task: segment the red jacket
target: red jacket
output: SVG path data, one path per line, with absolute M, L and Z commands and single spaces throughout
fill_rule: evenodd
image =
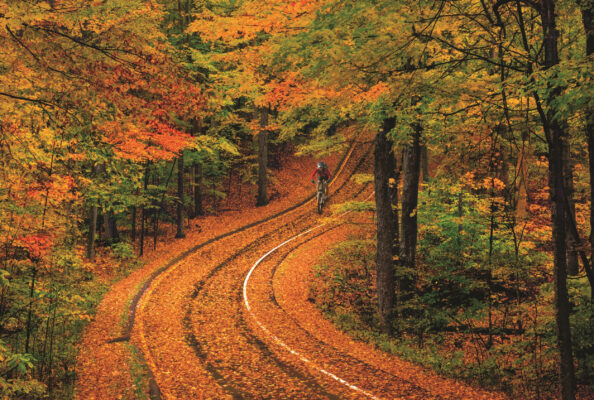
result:
M 328 169 L 326 168 L 322 169 L 316 168 L 312 174 L 311 177 L 312 181 L 317 173 L 318 174 L 320 175 L 320 178 L 324 178 L 323 177 L 329 180 L 331 177 L 331 175 Z

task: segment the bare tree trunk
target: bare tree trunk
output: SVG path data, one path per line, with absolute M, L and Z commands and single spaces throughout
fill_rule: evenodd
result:
M 177 218 L 176 220 L 177 230 L 175 238 L 185 238 L 184 226 L 183 221 L 184 217 L 183 213 L 184 209 L 183 199 L 184 193 L 184 189 L 183 185 L 184 181 L 184 158 L 183 151 L 178 160 L 178 178 L 177 176 L 178 191 L 177 195 L 178 199 L 177 206 Z
M 95 243 L 97 227 L 97 221 L 98 213 L 97 204 L 90 206 L 90 210 L 89 219 L 90 217 L 89 226 L 89 232 L 87 244 L 87 259 L 93 260 L 95 256 Z M 91 171 L 93 176 L 96 176 L 97 169 L 94 163 Z
M 569 316 L 570 310 L 567 287 L 567 261 L 566 246 L 567 210 L 565 186 L 563 147 L 563 143 L 566 138 L 561 123 L 555 118 L 553 110 L 549 110 L 545 115 L 541 114 L 549 148 L 549 179 L 550 193 L 552 204 L 551 211 L 554 248 L 554 271 L 555 305 L 559 353 L 560 351 L 560 370 L 561 396 L 562 400 L 575 400 L 575 379 Z M 558 33 L 556 26 L 554 0 L 541 0 L 541 17 L 544 36 L 545 68 L 549 69 L 559 63 L 558 46 Z M 560 88 L 553 87 L 547 99 L 549 105 L 560 92 Z
M 103 222 L 103 232 L 104 238 L 107 243 L 114 243 L 119 242 L 119 234 L 117 228 L 115 217 L 112 211 L 103 210 L 102 216 Z M 101 163 L 96 168 L 96 172 L 100 175 L 106 172 L 106 168 L 105 164 Z
M 590 224 L 591 230 L 594 229 L 594 209 L 593 205 L 594 199 L 594 110 L 590 110 L 586 113 L 587 117 L 586 126 L 586 131 L 588 143 L 589 162 L 590 184 L 590 211 Z M 581 10 L 583 23 L 586 34 L 586 56 L 591 58 L 594 53 L 594 29 L 593 25 L 594 9 L 594 3 L 590 1 L 582 0 L 583 4 Z M 591 288 L 591 296 L 594 297 L 594 281 L 593 272 L 594 266 L 585 266 Z M 590 256 L 591 264 L 594 263 L 594 234 L 590 234 L 590 238 L 591 252 Z
M 377 246 L 376 259 L 377 279 L 376 283 L 378 298 L 378 307 L 381 329 L 389 335 L 392 331 L 392 323 L 394 303 L 394 273 L 393 248 L 395 232 L 392 207 L 390 195 L 389 179 L 393 173 L 393 154 L 391 150 L 391 144 L 386 134 L 394 128 L 394 118 L 385 119 L 382 129 L 376 134 L 375 145 L 375 153 L 374 176 L 377 230 Z
M 97 225 L 97 219 L 98 213 L 96 205 L 92 205 L 90 209 L 90 215 L 89 230 L 87 248 L 87 259 L 93 260 L 95 256 L 95 241 Z
M 137 212 L 137 208 L 135 205 L 131 210 L 131 238 L 132 242 L 135 242 L 137 234 L 137 220 L 136 222 L 137 217 L 136 216 Z
M 105 211 L 103 215 L 104 223 L 104 230 L 105 238 L 108 243 L 116 243 L 120 241 L 119 233 L 117 227 L 117 223 L 113 211 Z
M 194 213 L 196 216 L 200 216 L 204 215 L 204 212 L 202 204 L 203 201 L 202 188 L 203 170 L 202 163 L 198 163 L 195 165 L 194 188 Z
M 400 261 L 403 266 L 411 271 L 415 269 L 416 246 L 417 240 L 417 209 L 420 173 L 420 140 L 422 128 L 418 125 L 415 125 L 411 144 L 405 146 L 403 160 L 403 179 L 402 202 L 402 229 L 400 247 Z M 412 277 L 403 280 L 404 290 L 409 290 L 412 283 Z
M 552 142 L 549 146 L 549 166 L 550 186 L 552 205 L 552 212 L 554 251 L 555 304 L 558 339 L 558 344 L 560 352 L 560 371 L 562 400 L 575 400 L 575 383 L 569 314 L 570 310 L 567 287 L 566 229 L 567 223 L 566 202 L 565 198 L 564 177 L 562 161 L 562 130 L 556 121 L 551 121 Z
M 141 209 L 141 220 L 140 243 L 140 249 L 139 256 L 142 256 L 144 251 L 145 226 L 146 216 L 146 210 L 144 204 Z M 148 188 L 149 174 L 149 162 L 147 161 L 145 169 L 144 180 L 143 185 L 144 183 L 143 192 L 146 197 L 147 186 Z
M 420 156 L 421 160 L 422 176 L 421 182 L 426 182 L 428 181 L 430 177 L 429 172 L 429 156 L 428 149 L 426 145 L 427 144 L 421 144 L 421 148 L 420 149 L 421 153 Z
M 527 145 L 525 141 L 523 141 L 518 158 L 516 169 L 516 176 L 515 183 L 517 194 L 517 200 L 515 206 L 515 211 L 516 221 L 521 222 L 527 217 L 527 184 L 528 173 L 527 166 L 528 164 L 526 158 L 528 153 L 527 149 Z
M 233 172 L 233 168 L 232 166 L 229 170 L 228 174 L 227 191 L 226 206 L 229 207 L 231 200 L 231 196 L 232 194 L 231 189 L 232 191 Z
M 25 353 L 29 353 L 30 337 L 32 329 L 32 318 L 35 288 L 38 264 L 36 260 L 33 266 L 31 282 L 30 286 L 29 303 L 27 318 L 26 329 Z
M 53 389 L 54 384 L 53 383 L 54 375 L 52 371 L 53 369 L 54 350 L 55 334 L 55 328 L 56 316 L 57 304 L 56 304 L 58 300 L 56 299 L 53 304 L 52 321 L 50 335 L 49 355 L 48 376 L 49 377 L 48 382 L 48 392 L 51 400 L 52 397 Z
M 187 0 L 185 4 L 186 13 L 185 16 L 185 26 L 188 26 L 191 21 L 190 12 L 191 14 L 191 8 L 193 4 L 193 1 L 191 0 Z
M 160 215 L 161 207 L 157 207 L 159 208 L 155 209 L 152 215 L 153 217 L 152 221 L 153 223 L 153 251 L 156 250 L 157 246 L 158 236 L 159 230 L 158 223 Z
M 567 204 L 568 219 L 575 219 L 575 204 L 574 195 L 573 172 L 573 168 L 571 160 L 569 138 L 565 138 L 563 141 L 563 162 L 565 185 L 565 189 Z M 568 274 L 574 276 L 579 273 L 579 268 L 578 253 L 576 249 L 578 240 L 579 239 L 574 237 L 573 233 L 568 223 L 566 236 L 567 256 L 567 268 Z
M 258 135 L 258 192 L 256 206 L 263 206 L 268 204 L 267 187 L 267 174 L 268 152 L 268 141 L 266 127 L 268 124 L 268 109 L 263 107 L 260 111 L 260 131 Z
M 399 184 L 401 176 L 401 165 L 396 160 L 393 147 L 390 156 L 390 161 L 392 164 L 390 168 L 392 172 L 390 179 L 389 192 L 393 214 L 394 234 L 394 248 L 393 253 L 398 255 L 400 243 L 400 231 L 399 202 Z
M 213 177 L 213 180 L 211 184 L 212 202 L 212 206 L 215 213 L 217 213 L 218 199 L 216 191 L 216 184 Z

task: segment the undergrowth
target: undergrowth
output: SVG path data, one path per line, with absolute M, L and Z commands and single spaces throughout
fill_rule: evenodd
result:
M 549 285 L 543 285 L 534 299 L 523 304 L 521 310 L 512 310 L 512 304 L 500 304 L 492 311 L 494 324 L 492 335 L 449 331 L 459 322 L 458 318 L 465 318 L 465 324 L 477 328 L 485 326 L 486 305 L 478 299 L 474 300 L 475 313 L 472 319 L 460 308 L 437 307 L 426 300 L 422 293 L 401 301 L 401 316 L 394 319 L 394 335 L 387 335 L 380 332 L 378 316 L 375 309 L 375 247 L 373 238 L 358 237 L 338 244 L 328 251 L 314 268 L 314 277 L 310 285 L 309 299 L 340 329 L 356 339 L 370 343 L 380 349 L 434 370 L 442 375 L 466 381 L 489 389 L 503 391 L 513 398 L 532 399 L 551 399 L 556 397 L 557 374 L 554 321 L 550 306 L 552 293 Z M 592 309 L 588 297 L 587 283 L 584 279 L 572 281 L 572 292 L 575 308 L 572 317 L 573 330 L 576 334 L 575 353 L 579 363 L 577 374 L 581 382 L 587 382 L 592 372 L 592 342 L 588 340 L 592 333 Z M 515 334 L 508 323 L 514 312 L 522 312 L 522 334 Z

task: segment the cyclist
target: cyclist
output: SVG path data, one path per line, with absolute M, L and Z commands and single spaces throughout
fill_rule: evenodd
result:
M 323 161 L 319 161 L 315 170 L 311 176 L 312 183 L 315 183 L 314 179 L 317 174 L 317 179 L 318 189 L 321 184 L 324 194 L 324 200 L 328 199 L 328 182 L 331 177 L 331 175 L 327 165 Z

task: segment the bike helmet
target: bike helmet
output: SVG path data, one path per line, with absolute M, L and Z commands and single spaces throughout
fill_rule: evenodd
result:
M 321 161 L 320 160 L 317 164 L 317 166 L 319 169 L 323 169 L 327 167 L 325 163 Z

